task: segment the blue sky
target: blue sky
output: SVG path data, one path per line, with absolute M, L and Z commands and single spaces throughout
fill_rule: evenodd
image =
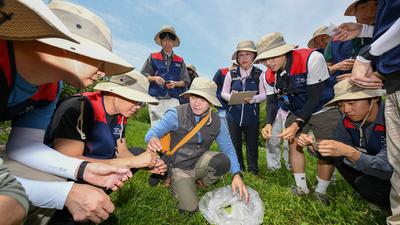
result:
M 353 2 L 349 0 L 218 0 L 81 0 L 70 0 L 90 9 L 105 20 L 113 33 L 113 51 L 123 57 L 132 64 L 140 71 L 145 60 L 151 52 L 159 51 L 160 47 L 153 41 L 153 37 L 159 30 L 162 25 L 168 24 L 174 26 L 181 40 L 181 45 L 173 51 L 183 57 L 186 63 L 193 63 L 197 68 L 200 75 L 212 78 L 216 70 L 221 67 L 229 66 L 231 56 L 239 40 L 249 39 L 257 42 L 264 35 L 271 32 L 278 31 L 283 33 L 288 43 L 306 46 L 314 31 L 319 25 L 332 23 L 339 24 L 346 21 L 354 21 L 353 17 L 343 17 L 344 10 Z

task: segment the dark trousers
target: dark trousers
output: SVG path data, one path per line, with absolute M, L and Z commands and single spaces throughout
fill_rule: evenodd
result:
M 390 209 L 390 198 L 389 196 L 391 187 L 390 180 L 383 180 L 373 176 L 365 174 L 357 170 L 356 170 L 344 163 L 342 159 L 335 161 L 335 166 L 340 173 L 349 184 L 367 201 L 387 209 Z
M 259 123 L 251 125 L 245 126 L 240 126 L 232 120 L 228 119 L 228 123 L 230 135 L 237 155 L 241 170 L 244 171 L 246 170 L 243 159 L 242 142 L 242 133 L 244 136 L 246 147 L 246 153 L 248 170 L 253 173 L 258 174 L 258 143 Z

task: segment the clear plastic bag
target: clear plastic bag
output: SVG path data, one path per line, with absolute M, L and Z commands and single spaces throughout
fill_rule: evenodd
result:
M 251 188 L 247 186 L 247 189 L 249 193 L 250 199 L 248 204 L 243 200 L 239 199 L 239 193 L 232 194 L 232 190 L 230 185 L 226 186 L 210 192 L 207 192 L 201 199 L 199 203 L 199 208 L 202 213 L 208 222 L 212 224 L 223 225 L 257 225 L 262 223 L 264 215 L 264 205 L 257 192 Z

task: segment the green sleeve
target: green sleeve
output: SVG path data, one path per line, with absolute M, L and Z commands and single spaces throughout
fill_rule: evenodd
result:
M 330 41 L 325 49 L 324 53 L 324 57 L 326 62 L 332 62 L 332 44 L 331 46 L 332 40 L 331 43 Z

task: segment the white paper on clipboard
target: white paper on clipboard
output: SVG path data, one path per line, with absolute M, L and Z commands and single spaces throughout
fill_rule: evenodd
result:
M 258 91 L 246 91 L 242 92 L 236 92 L 231 94 L 230 101 L 229 100 L 228 105 L 245 104 L 243 103 L 247 103 L 243 100 L 248 97 L 252 98 L 257 92 Z

